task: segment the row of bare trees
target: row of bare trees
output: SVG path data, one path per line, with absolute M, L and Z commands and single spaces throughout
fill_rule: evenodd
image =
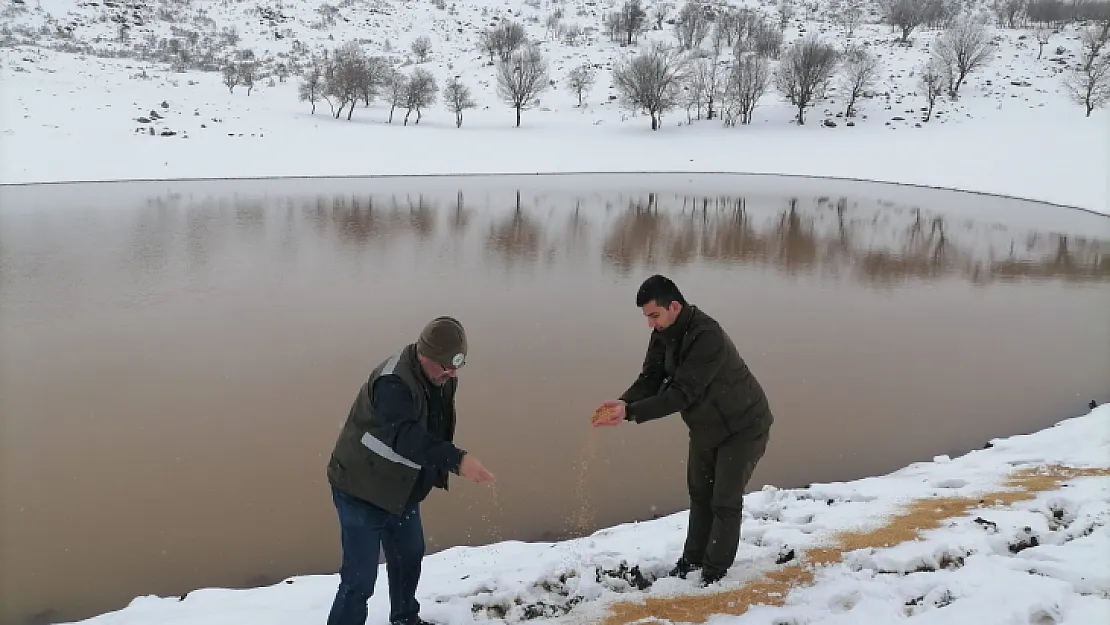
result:
M 641 110 L 651 118 L 652 130 L 659 129 L 662 114 L 685 104 L 688 118 L 695 107 L 699 120 L 704 107 L 710 120 L 720 113 L 726 125 L 750 123 L 755 106 L 771 84 L 797 109 L 796 121 L 804 125 L 806 109 L 823 99 L 839 73 L 846 100 L 845 117 L 854 117 L 858 100 L 873 87 L 881 67 L 877 58 L 864 47 L 851 44 L 841 51 L 812 34 L 791 44 L 783 55 L 781 24 L 775 25 L 755 10 L 731 7 L 715 14 L 715 7 L 688 0 L 675 19 L 678 48 L 657 45 L 614 68 L 613 82 L 626 106 Z M 957 20 L 948 0 L 885 0 L 890 11 L 904 10 L 912 19 L 904 20 L 903 38 L 924 21 L 954 26 L 939 41 L 931 66 L 943 80 L 950 96 L 955 98 L 967 75 L 989 60 L 989 32 L 969 15 Z M 833 6 L 844 29 L 853 31 L 864 15 L 861 0 L 842 0 Z M 635 1 L 629 0 L 623 9 L 610 15 L 611 25 L 623 25 Z M 727 46 L 733 49 L 732 62 L 721 62 L 722 49 Z M 707 55 L 701 45 L 712 29 L 711 50 Z M 773 72 L 768 60 L 781 57 Z
M 684 105 L 689 119 L 696 108 L 698 119 L 722 117 L 725 125 L 748 124 L 760 99 L 771 85 L 797 109 L 796 122 L 804 125 L 806 109 L 823 100 L 837 76 L 846 101 L 844 117 L 854 117 L 859 99 L 872 89 L 881 69 L 878 59 L 864 46 L 850 44 L 841 50 L 812 33 L 795 41 L 782 51 L 782 31 L 760 11 L 731 7 L 723 9 L 687 0 L 674 19 L 678 46 L 655 43 L 634 57 L 617 63 L 611 79 L 624 105 L 649 115 L 653 131 L 660 127 L 663 114 Z M 328 100 L 337 119 L 346 108 L 349 120 L 358 101 L 368 105 L 381 94 L 391 104 L 389 121 L 398 107 L 406 109 L 405 125 L 414 111 L 418 124 L 423 110 L 436 103 L 438 89 L 433 75 L 419 67 L 404 75 L 385 57 L 366 57 L 357 44 L 350 43 L 311 65 L 300 88 L 302 101 Z M 886 15 L 906 39 L 915 27 L 930 23 L 942 23 L 946 30 L 934 41 L 928 61 L 920 68 L 919 83 L 928 105 L 925 121 L 930 119 L 936 103 L 943 94 L 955 100 L 967 77 L 991 61 L 993 45 L 987 24 L 973 13 L 958 10 L 960 0 L 882 0 Z M 520 23 L 504 20 L 480 33 L 479 47 L 496 67 L 496 88 L 499 99 L 515 111 L 516 125 L 520 126 L 522 112 L 538 105 L 540 95 L 552 84 L 546 59 Z M 1110 73 L 1110 61 L 1102 56 L 1110 30 L 1110 21 L 1085 30 L 1083 62 L 1069 77 L 1067 85 L 1074 98 L 1090 111 L 1106 102 Z M 607 18 L 612 35 L 626 46 L 660 14 L 649 15 L 638 0 L 627 0 Z M 476 106 L 468 88 L 455 76 L 444 87 L 443 100 L 461 127 L 463 110 Z M 597 77 L 589 64 L 572 69 L 565 82 L 581 103 Z M 838 0 L 832 7 L 844 15 L 862 11 L 861 0 Z M 732 61 L 721 59 L 725 48 L 732 48 Z M 712 30 L 709 51 L 702 44 Z M 773 70 L 769 60 L 779 58 Z
M 711 58 L 687 58 L 680 53 L 687 47 L 680 39 L 678 49 L 656 46 L 614 69 L 614 83 L 625 103 L 650 115 L 653 130 L 658 129 L 662 113 L 681 105 L 697 108 L 699 120 L 703 104 L 712 120 L 718 102 L 726 125 L 733 125 L 738 116 L 742 124 L 750 123 L 754 108 L 771 83 L 797 110 L 796 121 L 804 125 L 806 109 L 824 98 L 838 73 L 840 77 L 840 91 L 846 99 L 845 117 L 854 117 L 857 100 L 873 87 L 881 68 L 878 59 L 863 46 L 849 45 L 842 51 L 811 34 L 790 45 L 772 72 L 766 59 L 777 55 L 777 51 L 755 45 L 764 22 L 741 18 L 733 35 L 716 34 Z M 969 12 L 944 17 L 945 30 L 933 43 L 930 56 L 919 72 L 919 85 L 928 105 L 923 121 L 929 121 L 940 96 L 956 99 L 968 76 L 990 63 L 994 50 L 991 31 L 981 19 Z M 1110 55 L 1106 54 L 1110 35 L 1110 21 L 1099 22 L 1082 30 L 1080 62 L 1064 78 L 1069 97 L 1085 107 L 1087 115 L 1110 102 Z M 734 36 L 734 57 L 730 65 L 719 62 L 721 41 Z M 889 0 L 893 5 L 935 7 L 924 0 Z M 719 21 L 717 33 L 726 31 Z M 1042 47 L 1047 38 L 1038 34 Z
M 253 90 L 258 73 L 257 64 L 254 60 L 249 59 L 239 60 L 240 61 L 232 60 L 225 62 L 221 69 L 222 81 L 224 86 L 228 87 L 230 93 L 234 93 L 234 87 L 241 85 L 246 88 L 248 97 Z
M 938 29 L 947 27 L 960 15 L 963 8 L 962 3 L 958 0 L 879 0 L 884 20 L 901 33 L 900 41 L 908 44 L 910 35 L 917 29 L 925 27 Z
M 991 0 L 990 6 L 995 15 L 998 28 L 1013 28 L 1026 27 L 1029 23 L 1060 29 L 1065 23 L 1087 21 L 1110 22 L 1110 2 L 1103 0 Z M 901 33 L 901 41 L 907 42 L 912 32 L 920 27 L 937 28 L 948 28 L 972 7 L 959 0 L 879 0 L 884 20 Z M 844 12 L 839 7 L 836 12 Z
M 350 42 L 313 60 L 304 74 L 299 89 L 300 100 L 311 104 L 314 115 L 319 99 L 328 102 L 335 117 L 339 118 L 345 109 L 349 121 L 358 103 L 368 106 L 380 97 L 390 104 L 389 124 L 398 108 L 405 110 L 404 125 L 408 124 L 412 113 L 417 113 L 413 124 L 419 124 L 424 110 L 436 104 L 439 90 L 436 79 L 427 69 L 417 67 L 405 74 L 387 57 L 367 56 L 357 42 Z M 520 125 L 521 111 L 530 109 L 538 103 L 538 96 L 549 86 L 548 65 L 538 47 L 526 41 L 524 45 L 498 43 L 497 91 L 502 100 L 516 111 L 516 126 Z M 442 94 L 444 105 L 455 115 L 457 128 L 463 124 L 463 111 L 477 107 L 469 88 L 456 75 L 445 83 Z M 583 93 L 592 83 L 592 74 L 587 81 L 579 81 Z M 501 59 L 501 50 L 506 50 L 511 45 L 511 50 Z
M 782 95 L 798 108 L 798 123 L 804 123 L 804 110 L 823 97 L 836 72 L 840 56 L 835 48 L 812 34 L 791 44 L 772 73 L 768 58 L 752 53 L 736 55 L 727 66 L 714 59 L 694 57 L 678 47 L 657 43 L 635 56 L 618 64 L 613 71 L 613 81 L 624 105 L 642 111 L 650 117 L 652 131 L 659 128 L 663 114 L 680 106 L 697 107 L 699 116 L 704 105 L 709 119 L 714 118 L 718 105 L 726 126 L 734 125 L 738 117 L 742 124 L 750 123 L 754 109 L 772 82 Z M 844 78 L 854 96 L 852 103 L 873 82 L 878 70 L 877 60 L 862 48 L 852 48 L 853 63 Z
M 413 111 L 417 115 L 414 123 L 419 123 L 423 110 L 435 104 L 438 88 L 435 78 L 427 69 L 417 67 L 407 74 L 401 71 L 386 57 L 368 57 L 356 42 L 350 42 L 329 53 L 325 52 L 322 58 L 314 58 L 303 76 L 299 91 L 301 101 L 311 102 L 313 114 L 319 99 L 327 101 L 335 117 L 339 118 L 345 109 L 350 120 L 357 104 L 361 102 L 367 107 L 380 96 L 390 104 L 390 124 L 397 108 L 405 109 L 404 123 L 407 124 Z M 453 98 L 444 91 L 449 108 L 454 100 L 458 102 L 455 112 L 460 126 L 462 110 L 476 106 L 465 87 L 455 82 L 454 91 L 465 90 L 463 94 L 455 93 Z
M 1110 21 L 1110 4 L 1104 0 L 992 0 L 991 7 L 996 16 L 998 27 L 1018 28 L 1033 24 L 1045 25 L 1054 28 L 1059 28 L 1070 22 L 1095 21 Z

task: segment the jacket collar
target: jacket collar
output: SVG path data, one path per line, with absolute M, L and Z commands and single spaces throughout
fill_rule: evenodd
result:
M 432 386 L 432 381 L 428 380 L 427 373 L 424 373 L 424 367 L 420 365 L 420 360 L 416 355 L 416 343 L 411 343 L 406 345 L 404 350 L 405 358 L 404 360 L 416 383 L 421 385 L 426 392 L 429 386 Z
M 685 334 L 690 322 L 694 315 L 696 307 L 688 303 L 684 306 L 673 324 L 661 332 L 662 336 L 668 339 L 675 339 Z
M 417 343 L 413 342 L 407 346 L 404 351 L 410 364 L 410 369 L 414 379 L 426 395 L 441 387 L 437 387 L 428 376 L 418 358 Z M 451 385 L 455 384 L 455 380 L 450 380 L 442 387 L 444 391 L 451 391 Z

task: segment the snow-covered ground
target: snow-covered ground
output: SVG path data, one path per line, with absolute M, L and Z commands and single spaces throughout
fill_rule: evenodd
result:
M 0 182 L 161 178 L 597 171 L 728 171 L 846 177 L 966 189 L 1049 201 L 1110 213 L 1110 111 L 1098 110 L 1090 117 L 1063 92 L 1062 73 L 1079 58 L 1078 25 L 1069 25 L 1050 37 L 1041 59 L 1031 28 L 991 28 L 994 43 L 987 66 L 971 73 L 955 102 L 942 97 L 932 121 L 922 123 L 924 100 L 917 79 L 938 30 L 918 28 L 905 47 L 871 4 L 851 42 L 868 46 L 881 63 L 872 96 L 858 102 L 859 116 L 847 121 L 842 87 L 809 111 L 803 127 L 792 122 L 793 109 L 771 85 L 755 110 L 753 124 L 725 128 L 719 119 L 688 122 L 683 109 L 665 114 L 661 131 L 651 132 L 648 116 L 622 107 L 610 80 L 612 62 L 632 55 L 652 41 L 676 41 L 673 26 L 647 30 L 632 47 L 611 42 L 604 30 L 603 16 L 619 6 L 610 0 L 476 0 L 447 2 L 349 0 L 331 4 L 318 2 L 167 0 L 139 4 L 66 0 L 24 0 L 3 10 L 0 55 Z M 393 57 L 407 73 L 417 66 L 431 71 L 441 88 L 454 75 L 471 89 L 478 108 L 466 111 L 460 129 L 440 96 L 418 124 L 402 125 L 403 109 L 388 124 L 389 106 L 381 96 L 368 107 L 359 102 L 351 120 L 332 118 L 328 102 L 318 101 L 315 115 L 298 97 L 298 72 L 281 81 L 276 64 L 307 59 L 307 51 L 332 50 L 357 38 L 368 55 Z M 521 127 L 515 129 L 513 111 L 497 98 L 495 70 L 478 46 L 479 31 L 500 17 L 521 22 L 548 59 L 552 87 L 540 95 L 540 107 L 524 111 Z M 174 40 L 196 58 L 200 50 L 216 50 L 214 64 L 231 53 L 217 43 L 235 39 L 236 50 L 252 50 L 264 69 L 249 96 L 241 84 L 230 94 L 219 72 L 177 71 L 170 62 L 107 57 L 147 48 L 146 58 L 171 59 Z M 799 5 L 782 34 L 787 45 L 806 30 L 840 46 L 848 40 L 823 7 L 808 17 Z M 597 67 L 596 79 L 581 108 L 566 83 L 568 72 L 585 62 Z M 563 10 L 562 28 L 580 27 L 584 35 L 572 43 L 549 33 L 544 21 L 556 9 Z M 432 43 L 428 59 L 417 64 L 409 44 L 424 34 Z M 777 23 L 775 3 L 746 3 Z M 127 41 L 119 41 L 120 22 L 132 23 Z
M 700 590 L 695 573 L 687 581 L 664 576 L 681 551 L 686 513 L 606 529 L 588 537 L 554 544 L 505 542 L 488 546 L 452 548 L 427 557 L 419 593 L 425 617 L 447 625 L 532 621 L 560 624 L 627 625 L 652 616 L 664 623 L 707 622 L 730 625 L 936 623 L 1091 625 L 1110 622 L 1110 421 L 1110 404 L 1038 432 L 991 441 L 992 446 L 957 458 L 939 457 L 887 475 L 843 483 L 816 483 L 801 489 L 777 489 L 769 485 L 746 496 L 741 547 L 734 567 L 722 585 Z M 337 581 L 336 575 L 293 577 L 272 586 L 246 590 L 202 589 L 181 598 L 139 597 L 124 609 L 83 621 L 87 625 L 297 625 L 324 622 Z M 368 623 L 385 623 L 388 608 L 386 575 L 381 574 Z

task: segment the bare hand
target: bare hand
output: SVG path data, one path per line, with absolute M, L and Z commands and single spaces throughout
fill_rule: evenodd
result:
M 612 426 L 620 425 L 625 420 L 626 410 L 626 403 L 620 400 L 610 400 L 602 403 L 595 413 L 595 416 L 591 423 L 593 427 Z
M 459 474 L 463 477 L 475 483 L 494 482 L 496 477 L 482 465 L 479 460 L 469 454 L 464 454 L 459 469 Z

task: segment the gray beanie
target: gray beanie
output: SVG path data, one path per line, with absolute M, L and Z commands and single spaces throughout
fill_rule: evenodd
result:
M 442 316 L 434 319 L 425 326 L 420 335 L 417 345 L 417 352 L 446 368 L 458 368 L 466 364 L 467 342 L 464 329 L 456 319 L 446 316 Z

